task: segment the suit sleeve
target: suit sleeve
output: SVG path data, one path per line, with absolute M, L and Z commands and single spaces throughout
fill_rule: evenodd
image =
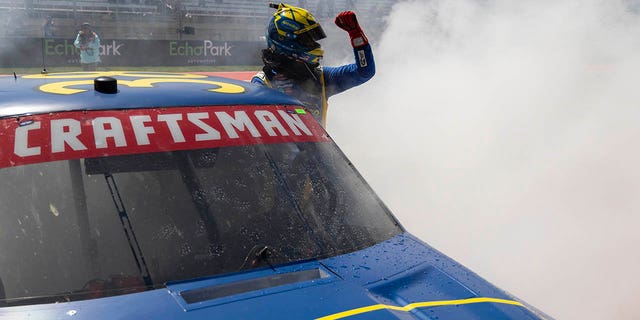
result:
M 325 79 L 326 91 L 327 97 L 340 93 L 351 88 L 359 85 L 367 81 L 373 77 L 375 73 L 375 63 L 372 51 L 371 46 L 368 44 L 362 47 L 353 49 L 355 59 L 355 63 L 337 67 L 323 67 L 323 71 Z
M 78 33 L 74 41 L 74 45 L 76 48 L 80 48 L 80 34 Z

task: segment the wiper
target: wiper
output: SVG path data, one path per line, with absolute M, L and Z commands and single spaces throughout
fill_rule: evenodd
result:
M 139 271 L 145 283 L 148 288 L 153 288 L 153 283 L 143 254 L 131 223 L 127 213 L 122 199 L 114 179 L 110 173 L 105 173 L 104 175 L 115 206 L 119 214 L 119 217 L 133 256 Z
M 255 267 L 259 266 L 262 261 L 265 261 L 271 269 L 275 271 L 275 269 L 272 264 L 269 260 L 272 254 L 272 249 L 265 245 L 256 245 L 249 251 L 238 271 L 242 270 L 249 264 L 251 268 L 255 268 Z
M 85 283 L 85 287 L 80 290 L 66 292 L 48 295 L 11 298 L 5 299 L 0 299 L 0 308 L 26 305 L 43 304 L 59 303 L 100 298 L 119 295 L 127 293 L 141 292 L 144 291 L 164 287 L 163 285 L 157 287 L 139 286 L 122 287 L 118 288 L 107 288 L 98 290 L 87 288 Z
M 73 301 L 89 299 L 90 291 L 84 289 L 77 291 L 68 291 L 63 293 L 59 293 L 47 295 L 35 296 L 18 297 L 14 298 L 0 299 L 0 307 L 9 307 L 27 305 L 42 304 L 61 303 Z
M 72 301 L 69 294 L 56 294 L 58 295 L 39 296 L 35 296 L 15 298 L 0 299 L 0 308 L 5 307 L 9 307 L 26 305 L 41 304 L 59 303 Z

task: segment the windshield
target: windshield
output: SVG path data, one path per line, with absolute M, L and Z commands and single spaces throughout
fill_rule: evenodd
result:
M 147 290 L 164 286 L 168 282 L 191 279 L 338 255 L 367 247 L 398 234 L 402 229 L 332 141 L 297 142 L 284 140 L 278 143 L 261 144 L 256 141 L 216 147 L 123 154 L 85 157 L 18 165 L 5 164 L 0 173 L 0 305 L 7 306 L 87 299 Z M 68 129 L 64 129 L 66 148 L 74 143 L 92 149 L 79 131 L 75 140 L 70 138 Z M 30 138 L 25 144 L 25 150 L 33 150 L 38 140 Z M 16 136 L 39 136 L 36 129 L 23 135 L 17 126 Z M 117 139 L 105 139 L 112 145 Z

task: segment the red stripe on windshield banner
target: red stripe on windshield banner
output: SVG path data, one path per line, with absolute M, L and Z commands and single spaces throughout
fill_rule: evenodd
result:
M 217 106 L 213 107 L 162 108 L 95 111 L 75 111 L 2 119 L 0 121 L 0 167 L 8 167 L 52 161 L 120 155 L 233 146 L 293 142 L 319 142 L 331 141 L 317 121 L 301 107 L 269 106 Z

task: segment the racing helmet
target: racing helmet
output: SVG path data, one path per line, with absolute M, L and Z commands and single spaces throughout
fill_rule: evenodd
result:
M 276 10 L 269 22 L 266 38 L 268 48 L 272 50 L 276 53 L 282 54 L 310 64 L 319 64 L 324 52 L 320 45 L 317 41 L 326 37 L 326 35 L 320 25 L 309 11 L 301 8 L 286 4 L 280 3 L 279 5 L 271 4 Z

